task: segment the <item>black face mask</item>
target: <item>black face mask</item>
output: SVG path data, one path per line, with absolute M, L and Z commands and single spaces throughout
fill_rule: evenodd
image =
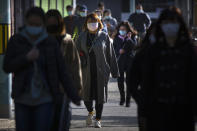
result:
M 58 28 L 59 30 L 59 26 L 54 24 L 55 25 L 48 25 L 46 28 L 48 33 L 55 34 L 53 33 L 58 33 L 59 32 Z

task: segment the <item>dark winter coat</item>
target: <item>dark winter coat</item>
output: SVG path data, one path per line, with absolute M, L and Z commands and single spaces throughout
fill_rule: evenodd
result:
M 134 12 L 136 13 L 131 14 L 128 20 L 134 28 L 136 30 L 140 33 L 142 33 L 146 32 L 146 30 L 150 27 L 151 23 L 151 20 L 147 13 L 143 12 L 142 13 L 138 13 Z
M 74 16 L 76 15 L 72 16 L 68 16 L 64 18 L 65 28 L 66 28 L 66 32 L 72 36 L 73 36 L 74 30 L 77 23 L 78 16 Z
M 130 62 L 133 58 L 135 53 L 134 52 L 134 48 L 137 44 L 136 39 L 134 37 L 130 38 L 126 37 L 124 38 L 118 35 L 117 35 L 114 40 L 113 43 L 113 44 L 115 51 L 118 61 L 118 63 L 119 69 L 123 69 L 123 71 L 127 71 L 126 70 L 129 64 L 127 63 Z M 124 49 L 126 51 L 124 52 L 126 53 L 122 54 L 119 53 L 120 49 Z
M 59 94 L 60 94 L 60 90 L 59 85 L 61 81 L 61 85 L 62 84 L 65 91 L 69 98 L 71 98 L 74 102 L 78 102 L 80 99 L 78 96 L 76 89 L 72 87 L 71 79 L 69 75 L 65 64 L 63 58 L 58 42 L 54 38 L 50 37 L 47 37 L 47 38 L 43 40 L 39 43 L 37 45 L 38 50 L 39 48 L 40 56 L 46 57 L 45 58 L 45 65 L 46 65 L 44 73 L 45 79 L 51 94 L 54 96 L 54 101 Z M 25 89 L 30 87 L 29 83 L 30 83 L 31 79 L 29 79 L 30 71 L 32 70 L 33 66 L 33 62 L 28 61 L 26 57 L 27 53 L 33 48 L 33 46 L 25 37 L 20 34 L 15 34 L 17 35 L 12 36 L 10 40 L 9 41 L 7 51 L 5 55 L 3 66 L 4 71 L 7 73 L 14 73 L 14 77 L 12 89 L 12 96 L 14 99 L 20 96 L 24 93 Z
M 147 117 L 147 126 L 148 124 L 147 130 L 150 131 L 167 131 L 165 130 L 172 131 L 176 130 L 183 131 L 185 130 L 190 131 L 194 131 L 194 115 L 196 111 L 196 89 L 197 85 L 196 81 L 197 75 L 196 69 L 197 65 L 197 58 L 192 45 L 186 38 L 182 37 L 173 48 L 168 47 L 165 42 L 158 42 L 149 48 L 146 53 L 144 58 L 146 59 L 143 64 L 144 64 L 144 76 L 143 85 L 145 89 L 145 93 L 141 96 L 145 99 L 145 106 Z

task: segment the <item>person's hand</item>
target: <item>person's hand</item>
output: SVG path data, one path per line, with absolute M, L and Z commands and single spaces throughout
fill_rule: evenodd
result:
M 125 52 L 125 50 L 124 49 L 120 49 L 119 53 L 122 54 L 126 53 Z
M 131 32 L 128 32 L 127 37 L 130 38 L 131 38 L 132 34 Z
M 79 97 L 81 98 L 82 96 L 82 90 L 81 88 L 78 92 Z
M 112 24 L 108 23 L 106 24 L 109 29 L 111 26 L 111 25 Z
M 35 47 L 29 51 L 26 56 L 29 61 L 34 61 L 38 59 L 39 55 L 40 54 L 38 49 Z

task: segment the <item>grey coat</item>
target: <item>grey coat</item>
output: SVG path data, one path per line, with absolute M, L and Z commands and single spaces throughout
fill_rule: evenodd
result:
M 97 69 L 97 88 L 97 98 L 98 102 L 101 103 L 107 102 L 108 92 L 107 84 L 108 84 L 110 73 L 112 74 L 112 77 L 117 78 L 119 75 L 118 67 L 116 58 L 113 46 L 108 35 L 105 32 L 99 31 L 97 34 L 95 39 L 94 40 L 92 48 L 94 51 L 96 57 Z M 78 39 L 76 43 L 79 53 L 80 55 L 82 51 L 86 57 L 87 65 L 82 67 L 83 87 L 82 96 L 84 101 L 90 101 L 91 99 L 91 90 L 90 92 L 91 86 L 90 88 L 91 83 L 90 68 L 90 64 L 89 55 L 87 47 L 87 32 L 82 32 Z

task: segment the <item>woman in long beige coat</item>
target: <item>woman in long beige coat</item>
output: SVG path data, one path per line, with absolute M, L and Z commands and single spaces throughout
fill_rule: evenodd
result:
M 84 101 L 86 107 L 89 113 L 86 123 L 88 126 L 92 124 L 93 120 L 93 102 L 95 99 L 96 103 L 96 116 L 95 127 L 97 128 L 101 128 L 101 122 L 100 122 L 102 114 L 103 108 L 103 104 L 107 101 L 108 91 L 107 86 L 110 74 L 111 72 L 112 76 L 112 77 L 117 78 L 119 75 L 118 67 L 114 50 L 111 42 L 109 37 L 106 33 L 101 31 L 102 27 L 103 27 L 102 23 L 97 15 L 93 13 L 87 16 L 84 27 L 84 32 L 82 32 L 77 41 L 76 44 L 80 55 L 82 67 L 83 84 L 82 97 Z

